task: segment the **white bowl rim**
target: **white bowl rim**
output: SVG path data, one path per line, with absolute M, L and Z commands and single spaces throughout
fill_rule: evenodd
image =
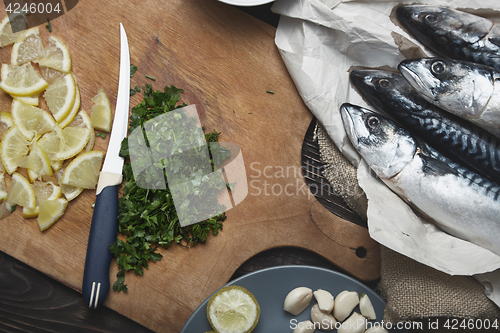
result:
M 273 0 L 218 0 L 221 2 L 232 5 L 241 6 L 254 6 L 266 4 L 275 1 Z

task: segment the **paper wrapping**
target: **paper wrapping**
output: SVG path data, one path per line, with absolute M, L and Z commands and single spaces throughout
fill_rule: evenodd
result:
M 402 40 L 416 44 L 415 51 L 422 52 L 429 56 L 436 55 L 403 30 L 394 19 L 394 8 L 401 4 L 423 4 L 442 5 L 454 8 L 469 10 L 487 9 L 488 18 L 500 19 L 500 3 L 489 0 L 421 0 L 403 1 L 323 0 L 277 0 L 271 10 L 281 15 L 275 42 L 291 76 L 304 102 L 314 115 L 324 126 L 328 134 L 340 150 L 358 169 L 358 181 L 368 197 L 368 226 L 371 237 L 383 245 L 440 271 L 453 275 L 475 275 L 494 271 L 500 268 L 500 257 L 485 249 L 447 234 L 431 223 L 417 216 L 408 205 L 382 183 L 374 174 L 352 146 L 343 127 L 340 114 L 340 105 L 346 102 L 372 109 L 352 87 L 349 81 L 349 70 L 354 67 L 383 68 L 395 68 L 405 58 L 397 44 Z M 490 288 L 489 297 L 500 304 L 500 276 L 499 271 L 476 277 Z

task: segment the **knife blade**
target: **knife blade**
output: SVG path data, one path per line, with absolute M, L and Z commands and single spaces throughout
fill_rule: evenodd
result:
M 119 155 L 122 140 L 127 136 L 130 88 L 130 58 L 127 37 L 123 26 L 120 22 L 120 61 L 119 80 L 116 106 L 111 134 L 103 166 L 100 173 L 96 191 L 96 198 L 87 248 L 82 289 L 83 298 L 91 308 L 97 308 L 105 300 L 110 289 L 109 271 L 112 255 L 108 246 L 116 240 L 118 221 L 118 187 L 122 181 L 122 171 L 124 160 Z

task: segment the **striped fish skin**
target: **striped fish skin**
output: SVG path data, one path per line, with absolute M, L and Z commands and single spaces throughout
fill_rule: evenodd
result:
M 404 60 L 398 65 L 398 69 L 411 86 L 424 98 L 431 103 L 447 111 L 476 124 L 500 138 L 500 72 L 490 67 L 470 62 L 443 58 L 418 58 Z
M 417 5 L 408 5 L 397 8 L 397 17 L 406 28 L 423 44 L 442 56 L 484 64 L 496 68 L 500 70 L 500 29 L 499 25 L 488 19 L 475 15 L 461 11 L 437 6 Z
M 451 161 L 420 140 L 415 138 L 406 130 L 391 120 L 373 111 L 350 104 L 342 104 L 341 115 L 349 139 L 363 158 L 382 181 L 400 197 L 448 234 L 474 243 L 500 256 L 500 186 Z
M 401 74 L 382 70 L 353 70 L 350 75 L 351 81 L 373 105 L 393 118 L 400 123 L 413 134 L 419 137 L 442 154 L 457 162 L 500 184 L 500 139 L 479 127 L 459 117 L 449 113 L 428 102 L 417 93 Z

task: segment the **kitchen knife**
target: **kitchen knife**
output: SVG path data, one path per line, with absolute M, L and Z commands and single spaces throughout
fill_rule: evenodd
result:
M 127 136 L 130 88 L 130 58 L 127 37 L 122 24 L 120 22 L 120 65 L 118 91 L 114 119 L 107 151 L 103 166 L 99 176 L 96 192 L 96 198 L 89 237 L 85 263 L 82 291 L 83 296 L 89 307 L 95 308 L 104 301 L 110 289 L 109 270 L 112 256 L 108 246 L 116 240 L 118 220 L 118 187 L 122 181 L 122 171 L 124 160 L 119 155 L 122 140 Z

